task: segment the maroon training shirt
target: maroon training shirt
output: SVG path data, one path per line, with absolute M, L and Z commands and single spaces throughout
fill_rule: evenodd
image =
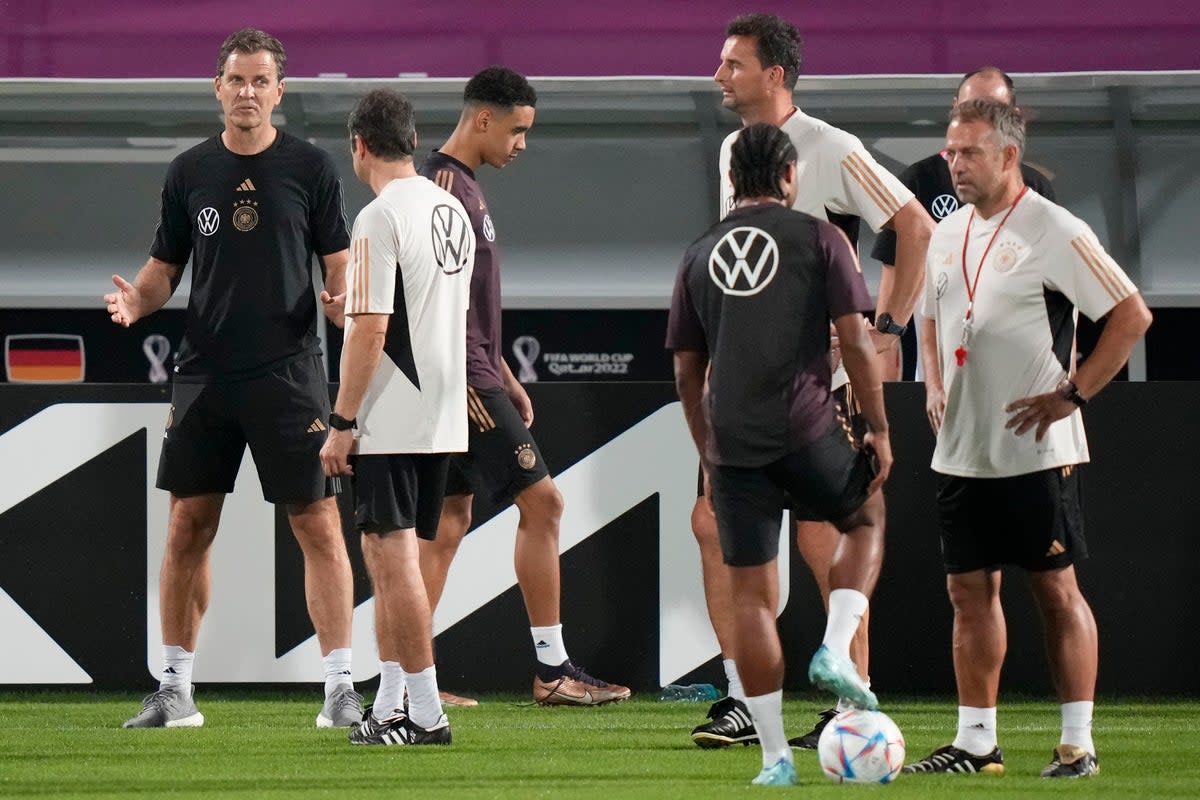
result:
M 832 223 L 772 203 L 733 210 L 688 248 L 678 274 L 669 315 L 666 346 L 669 350 L 704 352 L 711 358 L 704 412 L 710 429 L 705 455 L 712 464 L 754 468 L 770 463 L 826 434 L 835 422 L 836 412 L 831 393 L 829 321 L 851 313 L 869 311 L 873 306 L 857 262 L 840 232 Z
M 470 288 L 470 307 L 468 311 L 466 336 L 467 382 L 472 387 L 480 389 L 502 389 L 501 287 L 495 229 L 487 209 L 485 198 L 472 170 L 458 160 L 434 150 L 419 169 L 419 173 L 436 183 L 459 200 L 469 215 L 476 239 L 475 263 Z

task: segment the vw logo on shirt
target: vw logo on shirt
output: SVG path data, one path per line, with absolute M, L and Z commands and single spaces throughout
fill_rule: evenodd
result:
M 469 247 L 469 227 L 461 214 L 450 205 L 440 204 L 433 209 L 431 221 L 434 256 L 438 264 L 446 274 L 454 274 L 462 270 L 467 265 L 467 259 L 473 255 Z
M 760 228 L 743 226 L 732 229 L 724 235 L 713 249 L 709 258 L 709 273 L 712 280 L 726 295 L 749 296 L 759 293 L 772 280 L 778 269 L 780 257 L 777 243 L 769 234 Z
M 959 205 L 957 197 L 951 194 L 941 194 L 932 201 L 930 208 L 932 214 L 938 221 L 943 219 L 958 209 Z
M 196 222 L 200 233 L 207 237 L 213 235 L 219 227 L 219 215 L 216 209 L 212 207 L 205 207 L 198 213 Z

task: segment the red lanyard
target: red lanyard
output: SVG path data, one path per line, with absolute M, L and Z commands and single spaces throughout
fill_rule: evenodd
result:
M 975 295 L 984 264 L 993 244 L 1004 225 L 1015 210 L 1019 202 L 1028 190 L 1027 184 L 1022 189 L 990 238 L 981 257 L 973 283 L 969 278 L 967 270 L 967 251 L 972 223 L 975 215 L 975 209 L 973 208 L 966 227 L 962 255 L 962 270 L 968 301 L 963 321 L 963 332 L 959 346 L 955 352 L 956 360 L 959 367 L 963 366 L 968 352 L 967 348 L 972 330 L 972 321 Z

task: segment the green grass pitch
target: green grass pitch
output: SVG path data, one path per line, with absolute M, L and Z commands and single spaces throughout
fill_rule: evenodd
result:
M 1036 777 L 1058 739 L 1058 709 L 1053 701 L 1001 703 L 999 736 L 1008 769 L 1004 776 L 902 776 L 891 786 L 837 786 L 821 775 L 814 752 L 795 753 L 801 785 L 795 789 L 749 786 L 761 763 L 756 746 L 701 752 L 687 737 L 691 727 L 703 720 L 706 705 L 659 702 L 648 694 L 614 706 L 588 709 L 546 709 L 525 705 L 526 697 L 485 696 L 479 708 L 449 710 L 455 739 L 452 747 L 352 747 L 344 730 L 315 730 L 316 692 L 237 692 L 201 687 L 196 700 L 207 721 L 202 729 L 122 730 L 119 723 L 140 709 L 140 697 L 129 694 L 68 691 L 0 692 L 0 798 L 160 798 L 461 798 L 651 798 L 655 800 L 770 796 L 777 793 L 816 798 L 1112 797 L 1127 800 L 1200 797 L 1200 702 L 1110 699 L 1099 702 L 1095 730 L 1102 770 L 1100 777 L 1078 781 L 1045 781 Z M 953 699 L 889 701 L 884 707 L 905 733 L 910 761 L 951 740 L 956 717 Z M 792 697 L 784 705 L 790 734 L 807 731 L 824 698 Z

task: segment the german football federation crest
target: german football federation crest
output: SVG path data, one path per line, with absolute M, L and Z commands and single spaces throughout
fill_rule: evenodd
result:
M 537 465 L 537 457 L 535 452 L 530 444 L 524 443 L 515 450 L 518 464 L 523 470 L 531 470 Z
M 250 200 L 240 200 L 235 203 L 233 215 L 233 224 L 236 229 L 243 232 L 248 232 L 254 229 L 258 223 L 259 217 L 257 210 L 256 211 L 257 202 Z
M 1011 241 L 1007 241 L 1000 244 L 993 262 L 994 269 L 1001 273 L 1006 273 L 1012 270 L 1019 260 L 1022 254 L 1020 246 Z
M 758 293 L 770 283 L 778 269 L 780 257 L 777 243 L 769 234 L 760 228 L 744 226 L 735 228 L 724 235 L 711 252 L 709 258 L 709 273 L 712 280 L 725 294 L 739 296 L 750 296 Z

